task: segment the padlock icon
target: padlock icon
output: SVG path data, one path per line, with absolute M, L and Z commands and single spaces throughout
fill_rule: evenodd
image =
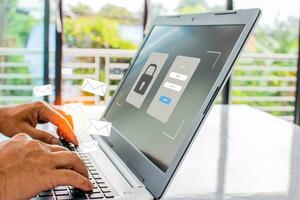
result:
M 136 86 L 134 90 L 135 92 L 141 95 L 144 95 L 145 92 L 149 86 L 152 80 L 157 68 L 157 65 L 155 64 L 150 64 L 146 69 L 142 75 Z

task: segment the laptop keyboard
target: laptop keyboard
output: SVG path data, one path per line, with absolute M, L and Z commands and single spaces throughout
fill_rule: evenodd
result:
M 95 200 L 100 199 L 110 199 L 114 198 L 114 195 L 112 191 L 106 183 L 106 182 L 97 171 L 93 164 L 86 154 L 81 152 L 76 148 L 72 145 L 63 141 L 61 141 L 62 145 L 68 148 L 69 150 L 73 151 L 77 151 L 79 155 L 85 164 L 89 172 L 89 178 L 93 185 L 94 186 L 92 191 L 86 192 L 82 191 L 71 186 L 59 186 L 54 188 L 54 189 L 42 192 L 34 199 L 47 200 L 61 200 L 78 199 L 76 200 L 83 199 L 91 199 Z

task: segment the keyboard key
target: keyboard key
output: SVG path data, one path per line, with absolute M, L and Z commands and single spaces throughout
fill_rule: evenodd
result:
M 97 179 L 102 179 L 100 175 L 98 174 L 96 174 L 92 176 L 94 177 L 92 178 Z
M 55 195 L 60 196 L 65 196 L 69 195 L 69 192 L 66 190 L 62 190 L 64 191 L 55 191 Z
M 107 187 L 105 188 L 100 188 L 103 193 L 107 193 L 112 191 Z
M 68 187 L 70 190 L 75 189 L 73 186 L 68 186 Z
M 58 191 L 67 190 L 67 187 L 65 186 L 58 186 L 54 188 L 54 191 Z
M 44 197 L 53 196 L 53 192 L 50 190 L 42 192 L 39 194 L 39 197 Z
M 93 175 L 97 175 L 99 173 L 95 171 L 93 171 L 89 172 Z
M 88 170 L 91 171 L 95 171 L 97 170 L 93 167 L 88 167 Z
M 91 191 L 93 193 L 100 193 L 100 189 L 96 188 Z
M 56 200 L 56 198 L 54 197 L 38 197 L 34 198 L 34 200 Z
M 84 192 L 80 190 L 76 189 L 71 191 L 71 196 L 72 194 L 73 198 L 79 198 L 86 199 L 86 196 Z
M 98 184 L 98 187 L 101 188 L 108 188 L 108 186 L 104 183 L 102 184 Z
M 103 197 L 104 196 L 100 193 L 93 193 L 95 194 L 90 194 L 89 197 L 91 199 L 100 199 L 98 198 L 102 199 Z
M 112 192 L 107 192 L 103 194 L 105 195 L 104 196 L 107 198 L 114 198 L 114 196 Z
M 71 191 L 72 196 L 74 194 L 78 195 L 76 194 L 84 194 L 84 192 L 79 189 L 75 189 Z
M 69 200 L 73 199 L 73 196 L 67 195 L 69 196 L 57 196 L 57 200 Z
M 95 180 L 97 184 L 104 184 L 105 182 L 101 179 L 97 179 Z

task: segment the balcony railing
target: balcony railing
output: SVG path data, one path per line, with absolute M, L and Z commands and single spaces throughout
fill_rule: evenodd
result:
M 293 120 L 296 84 L 297 60 L 297 55 L 287 54 L 243 54 L 240 59 L 236 67 L 233 75 L 232 94 L 232 103 L 239 104 L 247 104 L 262 110 L 289 120 Z
M 240 59 L 236 67 L 232 80 L 232 95 L 231 102 L 237 104 L 247 104 L 289 120 L 293 120 L 294 104 L 295 101 L 296 69 L 297 56 L 288 54 L 243 54 Z M 63 88 L 62 96 L 64 102 L 75 102 L 79 101 L 92 104 L 95 103 L 106 103 L 110 97 L 117 88 L 119 82 L 128 66 L 131 59 L 136 52 L 131 50 L 98 49 L 64 49 L 64 54 L 63 67 L 73 68 L 73 75 L 69 76 L 63 76 Z M 38 85 L 42 85 L 43 76 L 42 57 L 42 50 L 0 48 L 0 104 L 5 104 L 20 103 L 28 101 L 36 100 L 32 93 L 33 88 Z M 80 90 L 83 78 L 88 77 L 103 81 L 109 84 L 109 91 L 106 96 L 101 98 L 84 93 Z M 54 64 L 50 63 L 50 79 L 53 84 L 54 78 Z M 50 60 L 53 60 L 53 52 L 51 52 Z

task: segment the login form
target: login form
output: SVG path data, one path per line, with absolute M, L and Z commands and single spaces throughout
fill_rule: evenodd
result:
M 144 66 L 140 74 L 135 82 L 133 87 L 130 91 L 125 101 L 136 107 L 139 108 L 141 107 L 146 97 L 157 77 L 164 64 L 168 57 L 168 54 L 156 52 L 153 52 L 149 57 Z
M 168 120 L 176 106 L 177 103 L 184 92 L 185 89 L 196 69 L 200 62 L 200 58 L 181 56 L 177 56 L 172 64 L 168 73 L 162 83 L 150 105 L 147 111 L 147 113 L 166 124 Z
M 202 114 L 206 104 L 211 95 L 212 90 L 240 36 L 244 28 L 244 25 L 205 25 L 197 26 L 193 25 L 175 26 L 171 25 L 165 26 L 155 25 L 151 31 L 138 55 L 134 60 L 128 72 L 107 112 L 104 116 L 105 120 L 112 122 L 113 129 L 118 131 L 112 131 L 111 136 L 107 139 L 112 143 L 119 137 L 115 136 L 119 134 L 123 137 L 161 170 L 165 173 L 176 157 L 177 153 L 182 144 L 198 126 L 199 113 Z

